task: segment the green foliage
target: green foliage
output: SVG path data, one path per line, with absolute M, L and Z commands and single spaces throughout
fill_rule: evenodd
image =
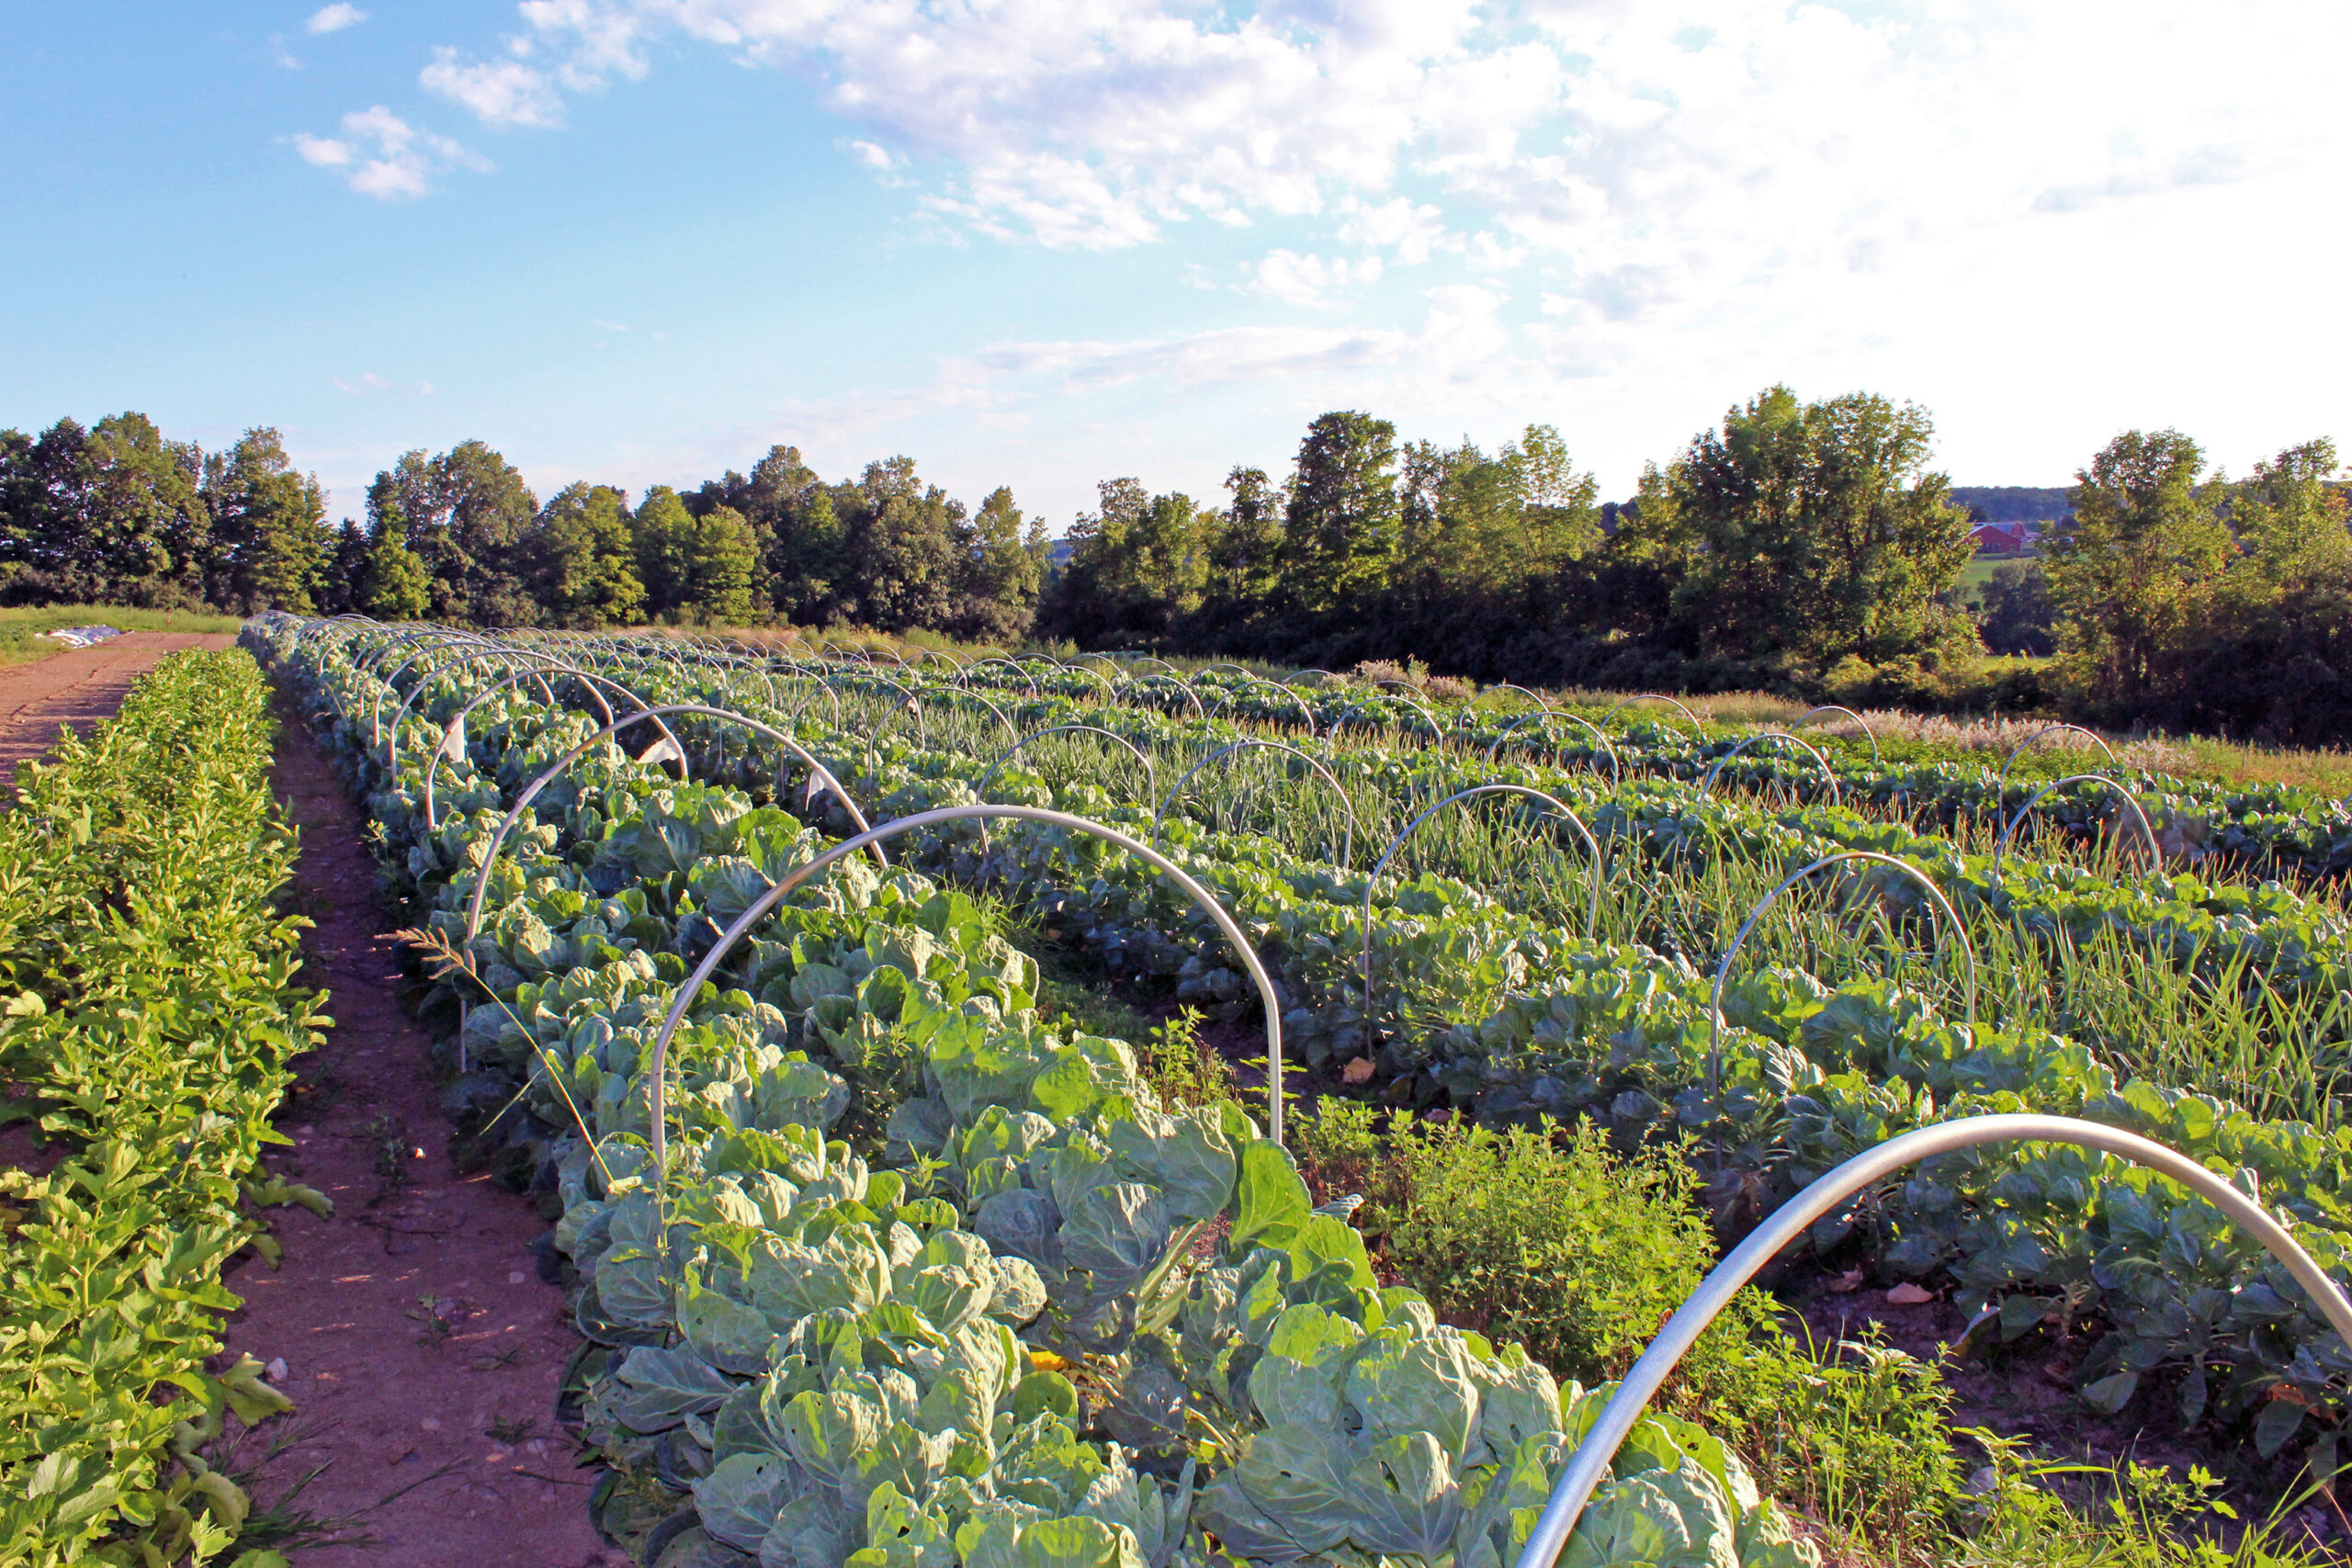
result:
M 370 802 L 428 907 L 447 985 L 480 1001 L 460 1036 L 530 1105 L 566 1207 L 555 1240 L 579 1270 L 583 1429 L 632 1480 L 629 1503 L 675 1501 L 674 1521 L 639 1538 L 666 1561 L 854 1562 L 860 1568 L 1205 1562 L 1211 1529 L 1230 1561 L 1507 1562 L 1600 1395 L 1560 1386 L 1521 1351 L 1442 1324 L 1414 1292 L 1379 1287 L 1359 1235 L 1311 1201 L 1289 1158 L 1228 1101 L 1164 1106 L 1123 1042 L 1050 1029 L 1035 1010 L 1036 972 L 970 900 L 912 871 L 848 863 L 795 897 L 689 1008 L 670 1060 L 671 1165 L 654 1172 L 646 1156 L 649 1028 L 683 971 L 677 953 L 816 847 L 816 832 L 726 786 L 674 784 L 624 758 L 599 764 L 612 782 L 547 803 L 550 817 L 493 874 L 479 863 L 486 808 L 425 834 L 392 773 Z M 1659 1562 L 1661 1545 L 1741 1568 L 1795 1568 L 1810 1560 L 1734 1455 L 1689 1422 L 1645 1419 L 1617 1460 L 1573 1551 L 1587 1568 Z M 304 652 L 257 626 L 344 739 L 336 718 L 377 694 L 330 641 Z M 498 732 L 507 748 L 551 744 L 572 717 L 546 712 Z M 456 905 L 487 874 L 491 923 L 461 950 Z M 830 1131 L 881 1125 L 870 1156 Z
M 2177 431 L 2120 434 L 2077 475 L 2073 527 L 2046 541 L 2045 552 L 2050 597 L 2061 619 L 2061 646 L 2079 684 L 2126 701 L 2143 697 L 2163 676 L 2166 660 L 2233 553 L 2231 534 L 2218 513 L 2219 487 L 2199 485 L 2205 460 L 2199 446 Z
M 1349 410 L 1318 416 L 1301 443 L 1287 498 L 1277 592 L 1283 605 L 1314 616 L 1357 604 L 1383 586 L 1396 563 L 1400 544 L 1401 514 L 1396 485 L 1396 453 L 1393 423 Z
M 1725 412 L 1721 432 L 1703 432 L 1671 466 L 1645 479 L 1638 519 L 1623 536 L 1628 547 L 1671 563 L 1676 570 L 1671 628 L 1692 645 L 1731 656 L 1792 655 L 1819 669 L 1850 654 L 1873 661 L 1938 645 L 1951 629 L 1945 598 L 1972 553 L 1965 514 L 1947 503 L 1948 479 L 1926 471 L 1933 428 L 1925 410 L 1862 393 L 1806 404 L 1782 385 Z
M 403 544 L 399 530 L 388 528 L 369 546 L 364 557 L 353 606 L 379 620 L 395 622 L 417 620 L 426 615 L 433 599 L 433 581 L 424 562 Z
M 1504 1128 L 1417 1122 L 1401 1111 L 1385 1135 L 1375 1132 L 1372 1107 L 1329 1100 L 1315 1117 L 1299 1119 L 1297 1146 L 1328 1191 L 1361 1190 L 1367 1201 L 1355 1218 L 1388 1265 L 1420 1288 L 1447 1320 L 1521 1342 L 1560 1377 L 1601 1382 L 1622 1376 L 1674 1308 L 1696 1288 L 1713 1260 L 1714 1242 L 1693 1201 L 1699 1183 L 1689 1164 L 1671 1148 L 1617 1157 L 1599 1128 Z M 1677 1372 L 1687 1401 L 1713 1405 L 1736 1383 L 1751 1336 L 1770 1319 L 1765 1300 L 1751 1292 L 1700 1342 Z
M 549 500 L 539 514 L 548 553 L 542 599 L 560 625 L 594 630 L 637 622 L 645 609 L 645 595 L 625 494 L 610 487 L 575 482 Z
M 1695 1202 L 1701 1183 L 1691 1165 L 1668 1147 L 1617 1156 L 1598 1126 L 1512 1128 L 1415 1122 L 1404 1114 L 1383 1134 L 1369 1106 L 1328 1100 L 1294 1134 L 1307 1171 L 1325 1191 L 1361 1190 L 1366 1201 L 1355 1215 L 1382 1266 L 1425 1293 L 1444 1320 L 1518 1340 L 1562 1379 L 1604 1381 L 1622 1376 L 1716 1260 L 1715 1242 Z M 1898 1552 L 1938 1538 L 1957 1493 L 1957 1472 L 1944 1420 L 1949 1400 L 1934 1368 L 1878 1345 L 1846 1345 L 1826 1359 L 1792 1341 L 1779 1325 L 1769 1296 L 1743 1291 L 1679 1363 L 1660 1401 L 1668 1408 L 1704 1416 L 1747 1459 L 1765 1490 L 1838 1529 Z
M 290 1407 L 248 1358 L 217 1374 L 206 1371 L 223 1316 L 241 1303 L 220 1282 L 227 1260 L 248 1243 L 274 1261 L 276 1249 L 252 1209 L 272 1202 L 327 1203 L 310 1190 L 254 1179 L 262 1146 L 283 1141 L 267 1121 L 290 1079 L 290 1059 L 317 1041 L 316 995 L 295 987 L 300 919 L 278 916 L 274 902 L 292 866 L 293 839 L 277 820 L 266 777 L 271 729 L 256 670 L 246 654 L 182 654 L 163 660 L 89 740 L 65 739 L 47 764 L 25 769 L 20 801 L 0 822 L 0 990 L 8 993 L 0 1074 L 28 1092 L 7 1104 L 64 1153 L 49 1173 L 6 1172 L 0 1188 L 16 1208 L 0 1268 L 0 1554 L 12 1563 L 211 1562 L 237 1535 L 249 1509 L 242 1490 L 198 1456 L 229 1413 L 252 1425 Z

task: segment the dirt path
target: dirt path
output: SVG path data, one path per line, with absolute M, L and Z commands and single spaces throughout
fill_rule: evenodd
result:
M 132 682 L 168 651 L 192 648 L 219 649 L 234 646 L 234 637 L 224 634 L 132 632 L 88 649 L 64 650 L 31 664 L 0 667 L 0 797 L 11 795 L 17 762 L 40 756 L 55 743 L 60 724 L 71 723 L 85 733 L 96 721 L 115 712 Z
M 563 1318 L 560 1292 L 537 1280 L 529 1244 L 546 1226 L 525 1200 L 452 1168 L 424 1036 L 400 1006 L 394 988 L 401 969 L 353 805 L 311 737 L 290 722 L 281 733 L 275 785 L 303 836 L 296 906 L 318 922 L 305 942 L 314 983 L 329 987 L 334 1026 L 277 1125 L 296 1141 L 269 1158 L 271 1168 L 326 1191 L 337 1207 L 331 1222 L 293 1207 L 271 1212 L 286 1256 L 278 1270 L 250 1260 L 229 1281 L 248 1303 L 226 1333 L 229 1350 L 287 1363 L 281 1384 L 298 1412 L 246 1441 L 296 1439 L 270 1460 L 251 1489 L 259 1506 L 271 1506 L 305 1472 L 324 1465 L 294 1506 L 322 1518 L 356 1518 L 374 1544 L 296 1547 L 295 1568 L 599 1568 L 628 1560 L 597 1540 L 585 1505 L 594 1472 L 575 1468 L 572 1446 L 553 1419 L 560 1372 L 577 1340 Z

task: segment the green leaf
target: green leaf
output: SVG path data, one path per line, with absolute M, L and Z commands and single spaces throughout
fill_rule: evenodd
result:
M 1312 1200 L 1287 1150 L 1262 1138 L 1245 1146 L 1240 1158 L 1234 1216 L 1227 1242 L 1227 1256 L 1239 1259 L 1259 1244 L 1287 1251 L 1312 1211 Z
M 2265 1460 L 2274 1457 L 2301 1427 L 2305 1414 L 2303 1406 L 2291 1399 L 2276 1398 L 2267 1403 L 2256 1421 L 2254 1435 L 2257 1453 Z

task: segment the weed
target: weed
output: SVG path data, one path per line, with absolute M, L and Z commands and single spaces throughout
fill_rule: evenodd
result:
M 1238 1092 L 1234 1066 L 1204 1042 L 1198 1033 L 1203 1015 L 1188 1006 L 1161 1023 L 1149 1028 L 1140 1056 L 1142 1072 L 1165 1104 L 1173 1108 L 1194 1108 L 1235 1100 Z
M 502 1415 L 492 1418 L 486 1427 L 486 1433 L 492 1440 L 511 1447 L 526 1441 L 534 1435 L 537 1425 L 537 1417 L 514 1417 Z
M 445 1300 L 429 1293 L 417 1297 L 421 1311 L 404 1314 L 420 1325 L 416 1340 L 421 1344 L 437 1346 L 446 1342 L 454 1332 L 456 1325 L 465 1314 L 463 1304 L 453 1300 Z
M 384 1112 L 370 1122 L 368 1134 L 373 1155 L 373 1168 L 378 1189 L 369 1201 L 370 1208 L 387 1200 L 407 1183 L 414 1149 L 405 1120 L 394 1112 Z

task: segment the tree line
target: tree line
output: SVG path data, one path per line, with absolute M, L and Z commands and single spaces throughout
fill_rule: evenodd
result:
M 0 599 L 205 604 L 590 628 L 650 622 L 845 624 L 1008 645 L 1025 639 L 1340 667 L 1378 659 L 1521 684 L 1713 691 L 1754 687 L 1905 705 L 2058 709 L 2077 716 L 2321 743 L 2352 739 L 2352 544 L 2334 446 L 2308 441 L 2232 480 L 2179 432 L 2125 432 L 2082 468 L 2038 563 L 2002 567 L 1973 599 L 1960 586 L 1972 552 L 1969 513 L 1931 462 L 1934 424 L 1924 409 L 1862 392 L 1812 402 L 1773 386 L 1644 471 L 1634 497 L 1607 502 L 1554 428 L 1537 423 L 1498 450 L 1399 439 L 1392 423 L 1352 410 L 1314 420 L 1286 475 L 1238 466 L 1212 501 L 1113 479 L 1070 530 L 1062 561 L 1003 488 L 969 511 L 897 457 L 827 483 L 788 446 L 689 491 L 572 483 L 542 504 L 503 457 L 480 442 L 403 456 L 368 488 L 365 519 L 327 525 L 318 481 L 293 470 L 277 432 L 257 428 L 222 454 L 170 442 L 138 414 L 0 437 Z M 2056 654 L 2025 665 L 1986 660 L 1986 650 Z
M 377 617 L 594 629 L 650 622 L 858 624 L 896 631 L 927 627 L 965 640 L 1015 641 L 1029 632 L 1046 572 L 1049 542 L 1001 487 L 971 513 L 900 457 L 870 464 L 857 479 L 826 484 L 790 446 L 776 446 L 746 475 L 730 471 L 688 493 L 655 485 L 635 502 L 614 486 L 575 482 L 541 503 L 519 472 L 487 444 L 468 440 L 439 455 L 409 451 L 368 487 L 365 519 L 327 523 L 322 487 L 293 468 L 276 429 L 251 429 L 225 453 L 167 440 L 146 416 L 124 412 L 86 428 L 67 418 L 37 436 L 0 430 L 0 603 L 117 603 L 144 606 L 368 614 Z

